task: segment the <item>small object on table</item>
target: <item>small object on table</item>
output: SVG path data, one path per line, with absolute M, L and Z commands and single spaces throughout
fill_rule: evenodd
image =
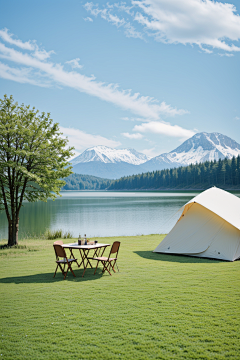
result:
M 79 245 L 83 244 L 82 243 L 81 236 L 79 233 L 78 244 Z
M 95 240 L 95 244 L 99 243 L 97 242 L 99 241 Z
M 84 238 L 85 242 L 84 240 L 84 245 L 87 245 L 87 241 L 86 234 L 84 234 Z

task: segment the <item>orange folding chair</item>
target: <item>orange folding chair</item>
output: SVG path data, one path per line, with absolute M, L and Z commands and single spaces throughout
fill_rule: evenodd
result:
M 111 269 L 116 273 L 114 266 L 116 265 L 118 269 L 118 267 L 116 263 L 117 260 L 119 248 L 120 246 L 120 242 L 116 241 L 117 242 L 114 242 L 112 246 L 108 257 L 102 257 L 104 256 L 98 257 L 93 257 L 92 260 L 96 260 L 97 261 L 97 265 L 95 269 L 94 276 L 98 267 L 99 262 L 101 262 L 103 266 L 102 274 L 103 273 L 107 270 L 109 274 L 112 275 L 110 271 Z M 113 254 L 115 254 L 115 257 L 109 257 Z M 118 270 L 119 272 L 119 269 Z
M 77 262 L 77 259 L 68 259 L 64 248 L 62 247 L 63 243 L 60 239 L 59 241 L 56 241 L 53 245 L 55 252 L 56 256 L 56 260 L 57 266 L 53 277 L 55 277 L 58 268 L 59 266 L 61 270 L 63 275 L 64 275 L 64 279 L 65 279 L 69 269 L 72 273 L 74 277 L 76 277 L 72 269 L 71 265 L 73 262 Z M 65 268 L 66 264 L 68 266 L 66 271 L 65 272 Z M 62 260 L 59 258 L 63 258 Z

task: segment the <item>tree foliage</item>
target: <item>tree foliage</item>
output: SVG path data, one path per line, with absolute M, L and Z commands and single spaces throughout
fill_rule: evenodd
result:
M 196 188 L 205 189 L 211 186 L 230 187 L 240 187 L 240 156 L 229 159 L 220 159 L 217 161 L 208 161 L 194 165 L 192 164 L 189 166 L 150 172 L 121 178 L 115 181 L 110 185 L 109 190 L 140 189 L 179 189 Z
M 5 95 L 3 100 L 0 99 L 0 209 L 5 211 L 8 219 L 9 229 L 8 243 L 10 246 L 16 244 L 18 231 L 19 213 L 24 200 L 31 202 L 39 200 L 45 201 L 49 198 L 55 199 L 61 188 L 66 183 L 61 179 L 71 174 L 71 168 L 69 165 L 68 160 L 72 153 L 73 148 L 66 149 L 67 139 L 62 137 L 57 123 L 53 123 L 49 113 L 44 113 L 40 114 L 35 108 L 30 109 L 30 106 L 19 105 L 15 103 L 12 96 L 8 97 Z
M 108 188 L 112 182 L 113 180 L 101 178 L 89 175 L 73 174 L 71 174 L 71 175 L 64 179 L 66 183 L 62 190 L 103 190 Z

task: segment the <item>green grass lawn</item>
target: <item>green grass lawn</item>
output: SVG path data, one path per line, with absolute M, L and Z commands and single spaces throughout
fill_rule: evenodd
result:
M 239 326 L 240 312 L 239 300 L 240 270 L 240 261 L 228 262 L 151 253 L 164 236 L 158 235 L 145 236 L 110 238 L 101 239 L 100 242 L 111 243 L 115 240 L 121 241 L 118 264 L 120 272 L 111 276 L 106 273 L 102 275 L 100 269 L 94 277 L 92 268 L 87 270 L 84 279 L 81 272 L 74 263 L 75 279 L 70 271 L 65 281 L 59 270 L 54 280 L 55 256 L 51 240 L 24 240 L 20 242 L 20 248 L 0 250 L 0 290 L 1 308 L 0 331 L 0 359 L 190 359 L 240 359 L 240 330 Z

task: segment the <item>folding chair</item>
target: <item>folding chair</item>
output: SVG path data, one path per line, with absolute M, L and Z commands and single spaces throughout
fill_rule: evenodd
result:
M 103 266 L 103 268 L 102 273 L 103 273 L 107 270 L 110 275 L 112 275 L 110 271 L 112 269 L 116 273 L 115 269 L 114 268 L 115 264 L 117 265 L 116 263 L 119 249 L 120 245 L 120 242 L 116 241 L 117 242 L 114 242 L 112 246 L 108 257 L 102 257 L 104 256 L 99 257 L 95 257 L 91 259 L 97 261 L 97 265 L 95 269 L 94 276 L 98 267 L 99 262 L 101 262 Z M 110 257 L 111 254 L 116 254 L 115 257 Z M 118 270 L 119 272 L 119 269 Z
M 68 259 L 64 248 L 62 246 L 63 242 L 60 240 L 58 241 L 56 241 L 53 245 L 55 251 L 56 257 L 56 261 L 57 265 L 53 278 L 55 277 L 57 270 L 58 266 L 59 266 L 65 279 L 69 269 L 72 273 L 74 277 L 76 277 L 72 269 L 71 264 L 73 262 L 77 262 L 77 259 Z M 67 271 L 65 271 L 65 267 L 66 265 L 68 266 L 67 269 Z M 63 258 L 61 261 L 60 258 Z M 62 266 L 63 264 L 63 268 Z

